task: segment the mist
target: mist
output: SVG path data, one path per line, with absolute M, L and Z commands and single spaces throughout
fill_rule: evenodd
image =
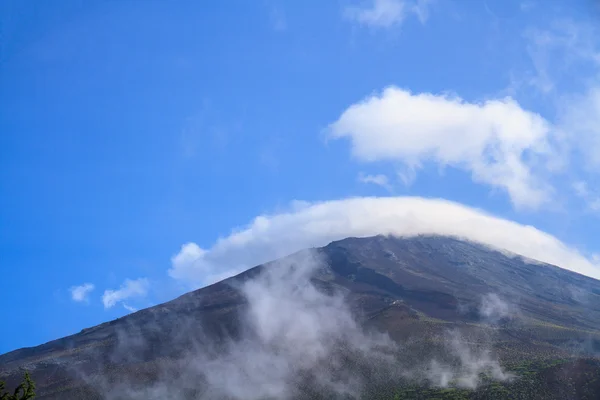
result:
M 404 345 L 392 341 L 388 335 L 365 327 L 352 310 L 343 288 L 334 284 L 332 271 L 317 250 L 307 250 L 266 265 L 252 279 L 232 280 L 230 284 L 245 301 L 238 316 L 240 328 L 236 335 L 224 334 L 217 340 L 187 321 L 175 320 L 169 346 L 179 349 L 179 358 L 166 358 L 161 361 L 159 371 L 152 376 L 132 379 L 116 376 L 86 377 L 86 382 L 109 400 L 134 399 L 230 399 L 234 400 L 316 398 L 358 399 L 367 397 L 375 389 L 413 381 L 435 386 L 475 388 L 480 384 L 480 375 L 485 374 L 496 380 L 509 379 L 485 341 L 474 347 L 456 331 L 448 331 L 441 338 L 440 357 L 430 355 L 416 362 L 410 358 L 414 356 Z M 156 330 L 165 329 L 158 326 L 151 327 L 142 333 L 134 326 L 117 335 L 117 345 L 108 360 L 112 363 L 144 363 L 140 356 L 151 344 L 143 342 Z M 493 297 L 482 305 L 482 313 L 505 315 L 499 300 Z
M 155 383 L 145 386 L 122 382 L 109 384 L 107 379 L 91 379 L 87 380 L 109 399 L 179 399 L 183 398 L 206 399 L 287 399 L 311 393 L 344 398 L 359 398 L 367 385 L 377 378 L 370 371 L 389 377 L 399 374 L 394 363 L 398 347 L 386 334 L 363 329 L 348 306 L 344 293 L 335 287 L 318 288 L 311 279 L 315 272 L 323 272 L 327 267 L 317 251 L 307 250 L 268 265 L 259 275 L 249 280 L 232 284 L 247 300 L 239 319 L 241 330 L 239 337 L 226 339 L 222 342 L 207 342 L 205 333 L 186 330 L 184 322 L 178 335 L 194 335 L 196 344 L 180 361 L 167 360 Z M 119 344 L 116 348 L 120 355 L 110 357 L 116 361 L 125 358 L 136 362 L 136 356 L 129 356 L 129 352 L 138 350 L 143 347 L 141 335 L 133 339 L 121 333 L 118 338 Z
M 514 304 L 504 299 L 495 293 L 489 293 L 482 297 L 479 312 L 480 317 L 487 323 L 496 324 L 508 320 L 514 320 L 520 316 L 520 309 Z
M 337 292 L 327 294 L 317 289 L 310 279 L 314 272 L 325 264 L 315 251 L 305 251 L 272 265 L 258 277 L 243 284 L 241 290 L 248 301 L 248 308 L 243 321 L 245 329 L 243 340 L 232 342 L 224 355 L 201 366 L 209 386 L 235 399 L 288 398 L 296 393 L 303 380 L 308 380 L 325 390 L 349 396 L 359 393 L 364 385 L 361 375 L 343 365 L 348 354 L 353 354 L 361 358 L 380 363 L 382 367 L 393 368 L 393 354 L 396 346 L 386 335 L 374 332 L 366 332 L 358 325 L 347 305 L 343 293 Z
M 475 389 L 480 385 L 482 374 L 496 381 L 504 381 L 515 378 L 513 375 L 505 371 L 501 366 L 499 361 L 494 355 L 490 348 L 489 342 L 484 341 L 477 347 L 467 345 L 468 341 L 456 330 L 448 331 L 444 345 L 447 349 L 451 359 L 445 363 L 441 362 L 434 358 L 426 372 L 427 379 L 433 386 L 446 387 L 453 386 L 471 389 Z

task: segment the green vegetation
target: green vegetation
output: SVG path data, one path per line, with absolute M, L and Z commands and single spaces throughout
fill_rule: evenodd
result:
M 502 382 L 494 381 L 487 377 L 482 376 L 479 387 L 473 390 L 450 386 L 445 388 L 421 386 L 412 384 L 400 385 L 386 395 L 373 396 L 373 399 L 392 400 L 419 399 L 456 400 L 462 400 L 537 399 L 541 400 L 570 398 L 592 400 L 597 399 L 600 392 L 600 361 L 596 359 L 580 359 L 576 360 L 560 358 L 549 360 L 529 360 L 514 364 L 508 368 L 515 378 Z
M 27 372 L 26 371 L 23 381 L 15 389 L 12 394 L 6 391 L 4 382 L 0 381 L 0 400 L 24 400 L 33 399 L 35 396 L 35 385 Z
M 454 400 L 470 399 L 471 391 L 465 389 L 451 388 L 408 388 L 397 392 L 392 400 L 425 399 Z

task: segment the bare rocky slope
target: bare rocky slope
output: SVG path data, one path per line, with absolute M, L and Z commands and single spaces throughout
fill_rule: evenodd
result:
M 335 370 L 335 382 L 342 382 L 341 376 L 357 375 L 384 377 L 363 379 L 374 385 L 345 385 L 346 391 L 325 383 L 322 392 L 303 386 L 303 372 L 296 373 L 295 391 L 288 397 L 301 398 L 361 397 L 368 398 L 568 398 L 600 398 L 600 281 L 547 264 L 527 262 L 520 257 L 454 238 L 432 236 L 403 238 L 377 236 L 368 238 L 348 238 L 314 250 L 321 263 L 311 276 L 311 285 L 322 295 L 341 299 L 365 336 L 384 331 L 398 346 L 389 351 L 401 358 L 391 364 L 369 361 L 356 349 L 343 343 L 348 337 L 341 335 L 335 351 L 327 355 Z M 267 263 L 216 284 L 188 293 L 174 300 L 36 347 L 17 350 L 0 356 L 0 377 L 13 385 L 27 368 L 37 383 L 39 399 L 153 398 L 142 390 L 163 380 L 179 379 L 189 366 L 190 354 L 212 354 L 204 359 L 214 363 L 222 354 L 231 354 L 231 343 L 248 340 L 247 317 L 253 306 L 242 287 L 281 263 Z M 200 375 L 196 378 L 185 377 L 189 387 L 168 388 L 159 398 L 260 398 L 251 393 L 219 395 L 206 391 L 207 380 Z M 432 371 L 433 360 L 446 360 L 451 369 L 458 362 L 478 380 L 475 385 L 457 373 Z M 124 382 L 140 389 L 134 394 L 107 394 L 107 389 Z M 420 362 L 428 366 L 419 373 L 406 372 Z M 448 351 L 449 337 L 459 337 L 450 347 L 462 346 L 456 352 Z M 288 350 L 270 347 L 259 354 Z M 403 372 L 386 375 L 391 365 Z M 502 369 L 502 377 L 497 380 L 496 364 Z M 472 370 L 472 364 L 483 365 L 481 370 Z M 345 362 L 353 368 L 339 367 Z M 465 362 L 465 351 L 471 358 Z

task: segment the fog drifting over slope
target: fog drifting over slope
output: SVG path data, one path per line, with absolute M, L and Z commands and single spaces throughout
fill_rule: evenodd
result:
M 316 250 L 306 250 L 267 265 L 259 275 L 247 281 L 232 283 L 248 301 L 239 318 L 242 328 L 240 337 L 225 339 L 225 345 L 209 341 L 190 349 L 184 358 L 167 367 L 170 361 L 164 360 L 158 380 L 148 384 L 131 383 L 120 381 L 115 385 L 98 378 L 86 380 L 109 400 L 147 400 L 192 398 L 197 399 L 233 399 L 237 400 L 311 398 L 341 398 L 348 399 L 369 398 L 372 390 L 405 380 L 424 382 L 437 386 L 478 387 L 482 372 L 496 380 L 510 379 L 484 342 L 482 348 L 472 348 L 457 331 L 447 332 L 440 343 L 446 348 L 433 358 L 405 359 L 410 352 L 403 351 L 402 345 L 392 341 L 387 334 L 366 328 L 356 319 L 344 294 L 340 289 L 322 290 L 311 279 L 317 272 L 322 278 L 332 272 Z M 123 360 L 136 357 L 136 348 L 143 349 L 143 332 L 134 338 L 123 336 L 118 339 L 123 345 L 118 347 L 119 357 Z M 200 338 L 203 332 L 186 329 L 184 321 L 180 321 L 180 334 Z M 177 338 L 172 338 L 173 345 L 177 345 Z
M 600 278 L 600 266 L 557 238 L 532 226 L 528 226 L 494 216 L 483 211 L 445 200 L 414 197 L 364 197 L 312 203 L 295 202 L 288 212 L 258 216 L 247 226 L 236 229 L 229 236 L 219 239 L 210 249 L 203 249 L 194 243 L 186 243 L 172 259 L 172 267 L 169 271 L 170 276 L 196 287 L 215 282 L 247 268 L 287 255 L 304 248 L 324 246 L 330 242 L 348 237 L 366 237 L 380 234 L 406 237 L 424 234 L 432 234 L 452 236 L 480 243 L 554 265 L 595 278 Z

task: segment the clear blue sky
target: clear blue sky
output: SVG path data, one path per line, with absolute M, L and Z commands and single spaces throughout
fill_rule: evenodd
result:
M 446 199 L 548 232 L 579 251 L 593 264 L 600 234 L 599 214 L 600 117 L 600 48 L 595 30 L 600 14 L 593 1 L 437 0 L 301 1 L 118 1 L 63 0 L 30 2 L 7 0 L 0 3 L 0 254 L 2 319 L 12 328 L 0 330 L 0 353 L 38 344 L 170 299 L 188 289 L 172 259 L 186 243 L 195 243 L 195 251 L 211 251 L 217 240 L 252 222 L 259 215 L 279 215 L 297 200 L 316 202 L 367 196 L 415 196 Z M 463 115 L 473 126 L 472 139 L 464 139 L 465 121 L 449 122 L 438 109 L 448 103 L 451 115 Z M 522 129 L 524 135 L 543 136 L 540 140 L 513 139 L 508 134 Z M 522 115 L 543 121 L 544 128 L 531 128 Z M 482 105 L 495 99 L 501 103 L 498 109 Z M 481 133 L 482 148 L 470 148 L 478 139 Z

